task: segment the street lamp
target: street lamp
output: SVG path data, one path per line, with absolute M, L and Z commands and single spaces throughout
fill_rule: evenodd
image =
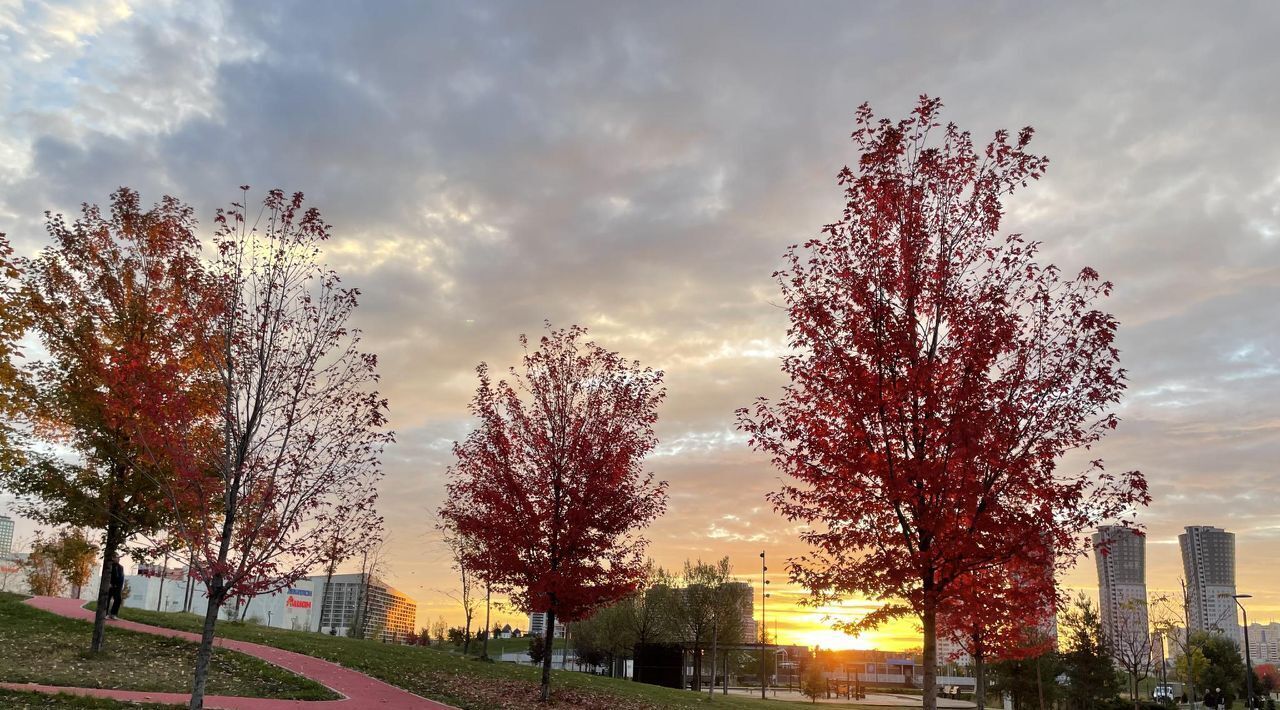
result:
M 766 563 L 766 555 L 763 550 L 760 554 L 762 569 L 762 596 L 761 613 L 760 646 L 759 650 L 760 660 L 761 698 L 766 699 L 766 688 L 767 682 L 765 653 L 764 649 L 767 630 L 766 617 L 766 600 L 769 596 L 766 589 L 769 582 L 766 577 L 767 568 Z
M 1162 630 L 1156 634 L 1160 644 L 1160 653 L 1162 694 L 1168 691 L 1172 699 L 1172 694 L 1168 686 L 1166 653 L 1165 644 L 1165 637 Z
M 1251 594 L 1240 594 L 1228 595 L 1224 594 L 1220 596 L 1228 596 L 1232 598 L 1240 609 L 1243 615 L 1244 633 L 1244 641 L 1246 661 L 1246 686 L 1247 694 L 1246 707 L 1251 710 L 1254 706 L 1253 701 L 1253 696 L 1252 679 L 1253 675 L 1251 663 L 1251 659 L 1248 636 L 1248 629 L 1247 612 L 1240 600 L 1251 598 Z

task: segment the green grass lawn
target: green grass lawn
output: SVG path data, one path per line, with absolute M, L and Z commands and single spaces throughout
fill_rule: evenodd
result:
M 64 618 L 23 604 L 21 596 L 0 592 L 0 680 L 11 682 L 30 682 L 69 687 L 88 687 L 167 692 L 189 692 L 197 645 L 186 641 L 109 628 L 103 653 L 91 656 L 87 651 L 93 626 L 88 622 Z M 321 685 L 247 655 L 219 649 L 213 655 L 208 682 L 208 694 L 311 700 L 339 697 Z
M 144 703 L 129 703 L 110 700 L 78 697 L 67 694 L 49 695 L 0 689 L 0 708 L 17 710 L 36 709 L 69 710 L 122 710 L 126 709 L 163 710 L 180 710 L 181 706 L 175 706 Z
M 470 710 L 487 710 L 501 708 L 546 707 L 537 705 L 538 668 L 506 663 L 487 663 L 433 648 L 411 647 L 233 622 L 219 622 L 216 632 L 222 637 L 258 643 L 323 658 L 363 672 L 420 695 Z M 553 699 L 557 705 L 606 710 L 665 708 L 700 708 L 751 709 L 791 707 L 782 703 L 729 695 L 709 699 L 707 695 L 568 671 L 553 671 Z M 122 609 L 123 618 L 181 630 L 198 631 L 202 620 L 196 615 Z M 822 705 L 823 709 L 853 708 L 857 705 Z

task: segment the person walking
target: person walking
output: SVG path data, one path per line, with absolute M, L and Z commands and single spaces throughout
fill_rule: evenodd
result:
M 108 612 L 107 619 L 116 620 L 119 609 L 122 603 L 122 594 L 124 582 L 124 569 L 120 562 L 119 555 L 114 555 L 112 561 L 111 573 L 108 600 Z

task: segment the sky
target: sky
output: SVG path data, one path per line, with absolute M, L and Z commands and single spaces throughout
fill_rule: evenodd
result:
M 1280 619 L 1280 229 L 1279 51 L 1273 45 L 1280 4 L 1139 3 L 381 2 L 200 2 L 0 0 L 0 227 L 24 255 L 44 246 L 43 211 L 70 212 L 127 184 L 152 202 L 169 193 L 194 205 L 208 231 L 215 208 L 238 198 L 237 185 L 304 191 L 335 229 L 326 259 L 364 293 L 356 321 L 379 360 L 397 443 L 386 452 L 381 507 L 388 520 L 390 580 L 420 602 L 419 620 L 459 619 L 445 552 L 431 532 L 453 441 L 465 435 L 476 364 L 514 365 L 520 333 L 538 333 L 544 321 L 585 324 L 599 343 L 665 371 L 668 392 L 649 469 L 670 483 L 669 512 L 649 529 L 652 555 L 663 565 L 729 556 L 736 572 L 759 583 L 759 551 L 766 552 L 781 641 L 897 648 L 920 645 L 911 621 L 856 640 L 821 631 L 819 615 L 794 607 L 804 592 L 787 583 L 782 560 L 803 551 L 794 531 L 763 499 L 779 477 L 734 428 L 733 410 L 783 384 L 778 365 L 786 323 L 771 276 L 787 245 L 809 238 L 841 214 L 835 173 L 855 157 L 849 139 L 856 107 L 867 100 L 881 116 L 903 117 L 922 92 L 945 100 L 945 116 L 981 139 L 1000 128 L 1036 127 L 1033 149 L 1051 158 L 1047 176 L 1008 202 L 1005 229 L 1044 242 L 1044 255 L 1069 273 L 1089 264 L 1117 285 L 1108 305 L 1121 322 L 1118 341 L 1130 379 L 1119 428 L 1096 450 L 1113 470 L 1142 470 L 1155 500 L 1138 518 L 1147 527 L 1148 587 L 1173 589 L 1182 573 L 1176 538 L 1184 525 L 1211 523 L 1237 533 L 1238 591 L 1252 594 L 1250 620 Z M 1093 563 L 1085 559 L 1062 583 L 1088 592 L 1097 588 Z M 514 613 L 495 617 L 524 627 Z

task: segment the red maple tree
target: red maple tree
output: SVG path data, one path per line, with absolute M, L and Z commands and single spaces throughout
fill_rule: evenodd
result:
M 551 648 L 556 621 L 575 621 L 635 590 L 646 574 L 645 540 L 637 533 L 665 510 L 666 484 L 643 472 L 642 461 L 657 443 L 653 428 L 664 392 L 661 373 L 584 340 L 586 328 L 548 329 L 533 351 L 524 335 L 519 339 L 525 351 L 521 373 L 512 367 L 509 380 L 492 381 L 486 364 L 477 367 L 480 384 L 469 409 L 479 422 L 467 439 L 454 445 L 455 464 L 448 469 L 447 500 L 439 512 L 444 526 L 468 542 L 459 549 L 469 566 L 526 612 L 546 612 L 545 648 Z M 542 701 L 549 699 L 550 653 L 542 661 Z
M 69 445 L 81 456 L 76 462 L 40 455 L 8 476 L 8 487 L 30 501 L 25 510 L 46 523 L 85 526 L 104 530 L 103 563 L 91 650 L 102 648 L 112 558 L 131 537 L 159 529 L 168 519 L 161 483 L 173 480 L 195 465 L 186 442 L 211 410 L 209 370 L 198 347 L 200 310 L 207 294 L 192 209 L 171 196 L 146 210 L 137 192 L 123 187 L 112 194 L 109 212 L 87 203 L 76 221 L 45 213 L 52 243 L 25 267 L 24 281 L 27 315 L 47 354 L 33 364 L 32 416 L 36 419 L 35 432 L 45 440 Z
M 1273 692 L 1280 688 L 1280 673 L 1275 664 L 1269 663 L 1264 663 L 1255 667 L 1254 671 L 1257 678 L 1259 687 L 1257 689 L 1261 693 L 1269 696 Z
M 178 512 L 172 532 L 184 548 L 193 551 L 193 575 L 205 584 L 208 605 L 196 661 L 191 708 L 201 708 L 218 612 L 228 598 L 243 598 L 282 590 L 318 565 L 359 546 L 359 539 L 380 531 L 380 518 L 368 514 L 376 502 L 382 448 L 394 438 L 385 428 L 387 402 L 377 393 L 377 356 L 359 350 L 360 332 L 349 325 L 360 292 L 342 286 L 337 274 L 320 263 L 320 247 L 331 231 L 316 208 L 303 208 L 303 195 L 271 190 L 252 219 L 241 201 L 217 213 L 216 259 L 209 270 L 215 282 L 218 308 L 203 339 L 219 382 L 218 443 L 203 472 L 194 473 L 170 491 Z
M 801 535 L 812 551 L 788 564 L 790 573 L 819 602 L 860 594 L 885 603 L 861 621 L 841 625 L 853 633 L 906 614 L 920 616 L 924 632 L 925 710 L 936 708 L 937 614 L 967 574 L 1020 557 L 1026 539 L 1044 539 L 1064 559 L 1075 559 L 1088 545 L 1079 532 L 1149 500 L 1141 474 L 1112 475 L 1096 460 L 1084 471 L 1065 473 L 1056 464 L 1065 452 L 1091 445 L 1118 422 L 1108 408 L 1118 401 L 1126 380 L 1114 344 L 1117 321 L 1096 306 L 1112 289 L 1089 267 L 1067 278 L 1054 266 L 1037 263 L 1038 245 L 1016 234 L 998 237 L 1004 198 L 1044 173 L 1048 160 L 1026 151 L 1033 130 L 998 131 L 985 149 L 976 150 L 968 133 L 938 122 L 941 101 L 924 96 L 904 121 L 877 120 L 866 104 L 859 108 L 852 138 L 860 153 L 858 165 L 838 173 L 847 200 L 842 219 L 823 228 L 823 235 L 787 249 L 785 269 L 776 273 L 791 322 L 782 368 L 792 381 L 775 402 L 764 398 L 738 412 L 739 425 L 793 482 L 769 496 L 778 511 L 809 526 Z

